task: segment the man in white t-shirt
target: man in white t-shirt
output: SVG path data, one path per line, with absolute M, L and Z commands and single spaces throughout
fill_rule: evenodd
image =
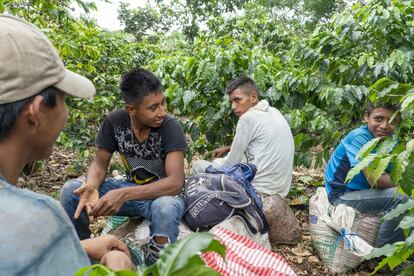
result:
M 270 106 L 267 100 L 260 100 L 259 91 L 254 81 L 246 76 L 241 76 L 230 83 L 227 90 L 232 109 L 236 116 L 239 117 L 232 145 L 223 147 L 213 150 L 213 157 L 217 158 L 211 162 L 203 160 L 196 161 L 192 168 L 194 173 L 204 172 L 207 167 L 211 165 L 215 167 L 222 166 L 230 166 L 242 162 L 254 164 L 258 169 L 252 183 L 253 187 L 260 193 L 264 204 L 264 211 L 270 226 L 269 238 L 271 242 L 295 244 L 301 239 L 302 231 L 298 221 L 284 199 L 287 195 L 291 187 L 294 153 L 294 140 L 289 126 L 283 115 L 275 108 Z
M 215 166 L 220 165 L 231 166 L 240 162 L 253 163 L 257 168 L 257 172 L 252 184 L 261 195 L 273 195 L 278 194 L 284 198 L 288 194 L 291 184 L 293 166 L 294 150 L 294 143 L 291 131 L 287 122 L 279 110 L 270 106 L 267 100 L 260 100 L 258 88 L 253 80 L 246 76 L 241 76 L 233 81 L 228 87 L 227 91 L 233 112 L 239 119 L 237 124 L 236 133 L 231 146 L 222 147 L 214 150 L 213 157 L 220 157 L 227 153 L 226 157 L 214 159 L 212 163 L 204 160 L 196 161 L 193 166 L 193 173 L 204 172 L 209 165 Z

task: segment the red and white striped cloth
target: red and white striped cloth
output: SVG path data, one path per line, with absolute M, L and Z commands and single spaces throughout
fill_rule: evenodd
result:
M 217 253 L 213 252 L 202 253 L 202 257 L 207 265 L 217 271 L 222 275 L 236 276 L 255 275 L 296 275 L 295 273 L 282 256 L 275 253 L 258 244 L 246 237 L 237 234 L 223 227 L 218 227 L 214 233 L 216 237 L 226 248 L 226 261 Z

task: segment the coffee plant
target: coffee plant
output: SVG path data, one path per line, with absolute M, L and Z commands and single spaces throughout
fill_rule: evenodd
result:
M 349 130 L 361 124 L 367 101 L 390 101 L 402 105 L 399 113 L 402 119 L 395 136 L 384 141 L 374 140 L 361 153 L 361 163 L 352 171 L 351 175 L 364 167 L 376 178 L 392 163 L 391 177 L 403 193 L 413 196 L 413 140 L 414 28 L 414 2 L 405 0 L 378 0 L 358 1 L 356 5 L 347 8 L 342 0 L 325 10 L 324 15 L 335 13 L 332 17 L 313 20 L 315 28 L 297 19 L 282 18 L 268 0 L 238 1 L 236 7 L 241 10 L 225 17 L 218 12 L 206 13 L 197 5 L 198 16 L 203 15 L 203 26 L 194 25 L 196 21 L 191 22 L 194 31 L 189 41 L 186 25 L 179 26 L 178 30 L 141 36 L 139 42 L 134 35 L 121 31 L 112 32 L 102 29 L 92 20 L 86 17 L 73 18 L 70 4 L 77 3 L 86 13 L 96 8 L 93 2 L 78 0 L 0 0 L 0 12 L 19 16 L 39 26 L 51 39 L 69 69 L 86 76 L 93 81 L 98 93 L 93 99 L 85 100 L 69 98 L 67 101 L 70 113 L 67 127 L 58 140 L 61 145 L 79 152 L 79 160 L 86 160 L 97 130 L 106 112 L 122 107 L 118 86 L 120 76 L 131 68 L 142 66 L 155 72 L 164 83 L 169 112 L 178 117 L 189 139 L 188 161 L 192 160 L 195 154 L 206 154 L 216 147 L 231 144 L 237 119 L 231 112 L 225 89 L 230 81 L 243 73 L 254 77 L 263 97 L 283 113 L 291 126 L 296 148 L 295 165 L 320 166 L 329 158 L 330 151 Z M 388 256 L 381 265 L 397 266 L 413 252 L 413 204 L 408 202 L 386 216 L 406 215 L 401 225 L 408 237 L 405 242 L 389 246 L 374 254 Z M 320 10 L 326 1 L 306 1 Z M 206 1 L 215 5 L 219 2 Z M 174 9 L 166 9 L 173 14 Z

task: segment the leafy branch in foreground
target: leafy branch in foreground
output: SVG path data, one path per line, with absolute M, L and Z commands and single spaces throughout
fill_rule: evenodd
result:
M 225 256 L 225 247 L 219 241 L 215 240 L 213 234 L 205 232 L 206 233 L 195 233 L 164 248 L 160 253 L 160 257 L 158 261 L 149 267 L 142 265 L 137 267 L 137 272 L 128 271 L 126 270 L 114 272 L 102 265 L 94 265 L 81 268 L 74 276 L 81 276 L 85 275 L 94 276 L 121 276 L 152 275 L 156 276 L 161 275 L 190 275 L 194 276 L 199 275 L 219 275 L 218 272 L 206 266 L 199 254 L 201 252 L 216 252 L 224 258 Z

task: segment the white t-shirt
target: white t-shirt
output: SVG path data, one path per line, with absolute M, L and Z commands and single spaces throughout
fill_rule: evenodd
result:
M 251 108 L 239 118 L 237 125 L 235 136 L 231 145 L 231 149 L 227 156 L 223 159 L 223 165 L 230 166 L 240 162 L 253 163 L 257 168 L 257 173 L 252 183 L 259 193 L 270 195 L 278 194 L 284 197 L 288 194 L 291 184 L 294 154 L 294 140 L 289 126 L 283 115 L 276 108 L 269 106 L 268 100 L 261 100 L 257 105 Z

